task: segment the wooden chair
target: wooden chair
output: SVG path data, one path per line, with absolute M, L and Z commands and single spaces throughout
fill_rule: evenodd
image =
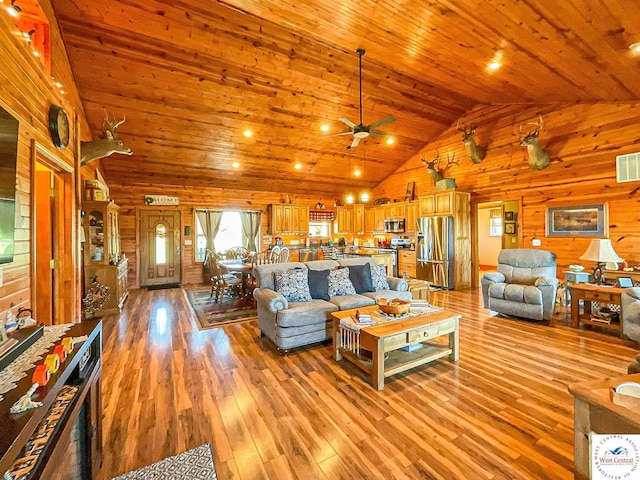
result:
M 225 255 L 227 259 L 233 259 L 231 260 L 246 258 L 249 254 L 249 250 L 245 247 L 241 246 L 237 246 L 235 247 L 231 247 L 231 248 L 227 250 L 226 255 Z
M 277 263 L 285 263 L 289 261 L 289 259 L 290 251 L 288 247 L 281 247 L 279 253 L 277 261 Z
M 242 288 L 242 280 L 234 275 L 232 274 L 225 274 L 218 263 L 217 255 L 211 251 L 207 251 L 207 260 L 210 272 L 211 290 L 211 294 L 210 298 L 213 298 L 215 292 L 215 302 L 218 303 L 219 298 L 221 299 L 225 293 L 239 295 Z

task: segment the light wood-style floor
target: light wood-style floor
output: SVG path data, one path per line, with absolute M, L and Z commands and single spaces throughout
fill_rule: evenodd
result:
M 104 464 L 99 478 L 103 480 L 210 441 L 220 479 L 268 479 L 573 479 L 573 401 L 567 390 L 568 384 L 624 374 L 628 363 L 638 354 L 638 345 L 606 333 L 570 329 L 565 308 L 548 325 L 499 317 L 483 309 L 478 292 L 436 292 L 431 302 L 463 314 L 460 330 L 460 360 L 456 365 L 442 360 L 388 379 L 384 392 L 375 391 L 354 365 L 332 361 L 332 345 L 321 345 L 281 357 L 259 333 L 257 320 L 203 332 L 197 330 L 183 290 L 132 291 L 121 316 L 104 317 L 103 405 L 104 409 Z

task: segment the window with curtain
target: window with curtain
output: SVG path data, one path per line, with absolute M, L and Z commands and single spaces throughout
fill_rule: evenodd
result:
M 240 212 L 223 212 L 220 227 L 214 240 L 215 252 L 226 252 L 230 247 L 243 246 L 243 240 L 242 225 L 240 217 Z M 196 228 L 196 262 L 204 262 L 206 249 L 206 239 L 203 228 L 197 216 L 195 220 Z
M 489 237 L 497 237 L 502 236 L 502 230 L 503 226 L 502 217 L 502 209 L 491 209 L 489 213 L 489 224 L 490 228 Z

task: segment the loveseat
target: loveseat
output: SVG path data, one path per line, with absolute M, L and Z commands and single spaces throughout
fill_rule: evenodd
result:
M 554 311 L 558 281 L 556 277 L 556 254 L 547 251 L 534 249 L 503 249 L 498 256 L 498 271 L 485 274 L 481 279 L 484 308 L 504 314 L 536 320 L 551 320 Z
M 289 349 L 332 339 L 332 312 L 374 305 L 379 298 L 408 300 L 412 298 L 407 283 L 403 279 L 386 276 L 383 265 L 378 265 L 369 257 L 325 260 L 257 265 L 254 270 L 257 286 L 253 294 L 257 304 L 258 322 L 261 333 L 272 341 L 281 353 L 287 353 Z M 358 272 L 366 277 L 366 273 L 370 271 L 372 284 L 367 292 L 356 293 L 329 295 L 330 291 L 324 291 L 324 278 L 337 273 L 347 273 L 342 267 L 352 267 L 348 275 L 352 277 Z M 296 276 L 295 269 L 303 269 L 312 284 L 311 290 L 316 290 L 315 297 L 305 301 L 292 301 L 287 299 L 285 295 L 292 296 L 281 286 L 285 294 L 276 292 L 276 280 L 282 278 L 282 274 L 289 272 Z
M 640 287 L 633 287 L 625 289 L 621 296 L 623 320 L 623 334 L 635 341 L 640 343 Z

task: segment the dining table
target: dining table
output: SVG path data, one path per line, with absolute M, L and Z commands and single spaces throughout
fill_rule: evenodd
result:
M 252 262 L 244 262 L 239 259 L 232 259 L 228 260 L 219 260 L 218 263 L 222 269 L 231 274 L 241 273 L 242 286 L 241 297 L 233 305 L 237 307 L 245 307 L 254 305 L 253 292 L 249 289 L 251 275 L 253 270 L 253 266 Z

